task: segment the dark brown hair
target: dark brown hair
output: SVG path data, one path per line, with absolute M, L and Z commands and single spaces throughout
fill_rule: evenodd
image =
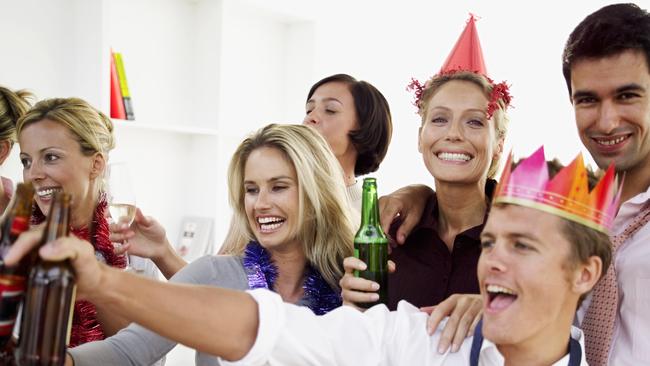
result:
M 565 46 L 562 58 L 562 67 L 565 80 L 570 94 L 572 93 L 571 82 L 571 68 L 576 61 L 589 58 L 596 59 L 615 55 L 628 50 L 636 50 L 642 53 L 645 57 L 648 68 L 650 71 L 650 13 L 634 4 L 627 4 L 617 4 L 606 6 L 586 17 L 573 31 L 570 35 Z
M 360 129 L 351 131 L 348 135 L 358 154 L 355 169 L 355 176 L 367 174 L 376 171 L 386 155 L 392 135 L 392 120 L 389 106 L 384 96 L 374 86 L 367 82 L 358 80 L 347 74 L 337 74 L 325 78 L 312 85 L 307 97 L 307 102 L 319 87 L 330 82 L 342 82 L 348 86 L 354 100 L 356 115 Z

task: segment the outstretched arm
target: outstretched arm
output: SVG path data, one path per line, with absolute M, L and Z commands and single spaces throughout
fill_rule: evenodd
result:
M 228 360 L 238 360 L 248 353 L 256 339 L 258 324 L 258 311 L 256 301 L 249 295 L 243 292 L 212 287 L 162 283 L 111 268 L 96 261 L 91 245 L 74 237 L 66 237 L 48 244 L 41 248 L 39 252 L 42 257 L 49 260 L 60 260 L 69 259 L 76 272 L 78 291 L 78 297 L 97 303 L 101 303 L 105 309 L 119 314 L 161 335 L 207 353 L 218 355 Z M 21 257 L 37 244 L 41 236 L 40 232 L 32 231 L 21 235 L 5 259 L 6 265 L 15 265 Z
M 204 352 L 219 356 L 242 365 L 262 365 L 267 363 L 276 365 L 333 364 L 341 366 L 391 364 L 428 364 L 438 355 L 430 350 L 435 338 L 431 339 L 425 330 L 426 315 L 407 303 L 392 314 L 383 306 L 374 307 L 363 313 L 347 306 L 339 308 L 323 316 L 317 316 L 307 308 L 284 303 L 278 295 L 266 290 L 254 290 L 250 293 L 205 286 L 185 285 L 157 282 L 109 267 L 96 261 L 91 245 L 72 236 L 49 243 L 39 250 L 41 256 L 53 261 L 69 259 L 77 274 L 78 295 L 82 298 L 103 303 L 107 308 L 164 336 Z M 16 264 L 19 258 L 38 242 L 41 233 L 29 232 L 20 236 L 5 259 L 8 265 Z

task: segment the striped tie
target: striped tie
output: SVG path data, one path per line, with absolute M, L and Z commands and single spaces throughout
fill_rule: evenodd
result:
M 585 335 L 585 349 L 588 363 L 592 366 L 603 366 L 607 364 L 618 306 L 618 291 L 615 261 L 616 252 L 620 245 L 632 236 L 650 220 L 650 204 L 646 204 L 646 206 L 621 235 L 611 237 L 613 255 L 611 264 L 608 270 L 593 289 L 591 303 L 582 322 L 582 329 Z

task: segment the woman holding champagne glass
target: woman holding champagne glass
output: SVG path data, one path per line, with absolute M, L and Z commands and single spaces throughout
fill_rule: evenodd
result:
M 103 185 L 103 179 L 109 152 L 114 146 L 113 125 L 110 119 L 81 99 L 75 98 L 55 98 L 41 101 L 19 119 L 16 126 L 24 181 L 31 181 L 36 191 L 32 224 L 42 224 L 45 220 L 55 191 L 64 191 L 72 195 L 70 225 L 74 235 L 91 243 L 99 260 L 111 266 L 123 268 L 125 264 L 124 257 L 115 254 L 109 236 L 108 223 L 106 218 L 107 200 Z M 70 343 L 72 347 L 91 341 L 102 340 L 128 324 L 118 316 L 102 311 L 101 304 L 93 304 L 87 301 L 77 301 L 74 306 Z
M 362 189 L 361 181 L 356 177 L 377 171 L 386 154 L 392 135 L 392 119 L 388 102 L 380 91 L 370 83 L 345 74 L 336 74 L 325 77 L 311 86 L 305 102 L 305 116 L 302 124 L 313 128 L 323 136 L 343 170 L 346 193 L 351 203 L 353 221 L 360 217 Z M 162 273 L 168 279 L 187 264 L 175 251 L 165 236 L 165 231 L 153 218 L 144 216 L 138 209 L 134 222 L 131 226 L 123 224 L 112 226 L 114 242 L 128 240 L 128 244 L 117 250 L 118 254 L 131 249 L 135 255 L 151 259 Z M 230 245 L 227 241 L 220 252 L 222 254 L 232 254 Z
M 169 281 L 239 289 L 267 288 L 279 294 L 284 301 L 308 307 L 316 314 L 326 313 L 341 304 L 337 283 L 342 274 L 342 259 L 352 253 L 353 227 L 341 169 L 324 139 L 312 128 L 296 125 L 268 125 L 243 141 L 235 152 L 229 167 L 229 196 L 233 211 L 232 227 L 226 242 L 231 243 L 231 255 L 205 256 L 185 266 Z M 77 365 L 151 365 L 170 351 L 177 344 L 136 324 L 132 324 L 114 336 L 100 342 L 92 342 L 68 351 Z M 218 358 L 199 352 L 196 359 L 197 365 L 219 365 Z

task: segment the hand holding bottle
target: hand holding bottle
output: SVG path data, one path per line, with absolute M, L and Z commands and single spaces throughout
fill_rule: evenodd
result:
M 343 262 L 345 273 L 339 282 L 342 291 L 341 295 L 343 300 L 343 304 L 355 307 L 361 310 L 365 310 L 354 305 L 357 303 L 367 303 L 377 301 L 379 298 L 378 291 L 380 287 L 378 283 L 359 277 L 355 277 L 354 272 L 366 270 L 367 266 L 363 261 L 355 257 L 346 257 Z M 388 260 L 388 269 L 389 273 L 394 272 L 396 267 L 394 262 Z
M 75 271 L 77 287 L 77 296 L 81 299 L 86 299 L 91 292 L 98 289 L 102 280 L 102 266 L 107 267 L 99 263 L 96 259 L 93 248 L 91 244 L 74 236 L 67 236 L 55 240 L 46 244 L 40 248 L 39 254 L 43 259 L 51 261 L 61 261 L 68 258 Z M 9 266 L 14 266 L 18 264 L 21 258 L 28 254 L 32 249 L 38 246 L 41 241 L 43 234 L 43 228 L 41 227 L 21 234 L 5 257 L 5 263 Z

